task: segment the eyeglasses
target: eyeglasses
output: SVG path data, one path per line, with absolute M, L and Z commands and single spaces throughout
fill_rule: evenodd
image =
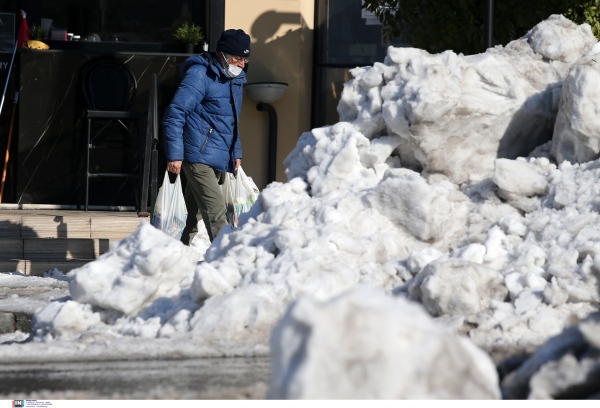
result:
M 248 63 L 249 61 L 249 57 L 246 58 L 234 56 L 232 54 L 231 58 L 232 58 L 234 62 L 241 62 Z

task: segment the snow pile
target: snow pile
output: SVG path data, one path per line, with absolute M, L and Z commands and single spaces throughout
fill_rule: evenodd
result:
M 587 53 L 597 43 L 588 24 L 578 26 L 562 16 L 555 15 L 536 26 L 529 35 L 504 47 L 497 46 L 482 54 L 469 56 L 457 55 L 450 50 L 433 56 L 420 49 L 390 48 L 384 63 L 375 63 L 373 67 L 362 67 L 350 71 L 355 79 L 346 84 L 338 109 L 341 120 L 350 122 L 369 139 L 384 135 L 400 135 L 401 143 L 398 152 L 404 166 L 444 175 L 454 183 L 477 182 L 491 175 L 495 158 L 515 158 L 528 155 L 535 147 L 551 140 L 563 82 L 573 61 Z
M 500 393 L 496 369 L 490 358 L 467 339 L 453 335 L 436 324 L 420 306 L 400 298 L 391 298 L 380 291 L 364 288 L 359 288 L 326 303 L 318 303 L 306 297 L 293 304 L 273 332 L 271 343 L 273 366 L 269 397 L 276 399 L 499 399 Z
M 495 270 L 486 267 L 476 262 L 472 262 L 462 259 L 443 260 L 430 263 L 419 273 L 411 284 L 410 292 L 413 297 L 421 301 L 428 312 L 433 316 L 449 315 L 454 316 L 470 316 L 488 308 L 493 300 L 502 302 L 505 298 L 508 291 L 503 281 Z
M 94 313 L 90 304 L 83 304 L 70 300 L 63 302 L 52 302 L 34 314 L 32 324 L 35 329 L 35 335 L 39 338 L 45 338 L 50 340 L 56 337 L 69 336 L 77 335 L 86 331 L 88 327 L 101 322 L 101 318 L 99 313 Z
M 600 50 L 595 46 L 590 55 L 583 58 L 576 62 L 564 82 L 564 90 L 560 102 L 558 115 L 554 131 L 554 137 L 552 143 L 552 152 L 559 162 L 566 161 L 583 163 L 597 158 L 600 153 L 600 121 L 599 116 L 600 106 L 595 89 L 600 85 L 600 66 L 598 62 Z
M 107 255 L 69 274 L 71 299 L 55 302 L 35 314 L 33 342 L 0 349 L 0 358 L 55 356 L 71 356 L 74 343 L 78 357 L 151 356 L 247 355 L 266 354 L 269 335 L 290 303 L 304 296 L 322 302 L 362 284 L 422 303 L 437 322 L 471 339 L 495 358 L 531 351 L 562 331 L 574 319 L 598 310 L 600 299 L 593 265 L 600 265 L 600 161 L 572 165 L 566 161 L 557 166 L 548 160 L 549 143 L 537 148 L 531 158 L 517 158 L 550 139 L 562 85 L 573 56 L 587 53 L 593 42 L 585 42 L 587 29 L 554 16 L 533 30 L 530 36 L 476 56 L 458 56 L 450 52 L 432 56 L 420 50 L 390 48 L 385 63 L 352 71 L 355 78 L 346 85 L 340 105 L 343 122 L 304 134 L 285 161 L 290 182 L 270 184 L 250 212 L 240 217 L 240 229 L 221 232 L 200 261 L 200 254 L 143 223 L 133 235 L 112 245 Z M 565 38 L 545 41 L 562 31 Z
M 88 304 L 130 315 L 137 314 L 147 303 L 164 296 L 173 296 L 180 292 L 180 283 L 192 273 L 200 255 L 191 248 L 184 246 L 173 240 L 165 240 L 164 235 L 155 229 L 146 227 L 137 229 L 135 233 L 120 241 L 102 256 L 102 261 L 89 263 L 78 269 L 76 273 L 70 274 L 69 287 L 72 299 L 82 304 Z
M 593 46 L 598 42 L 592 32 L 591 28 L 588 24 L 584 24 L 577 26 L 562 15 L 553 15 L 546 20 L 538 24 L 531 32 L 531 46 L 535 53 L 547 58 L 545 59 L 571 63 L 575 62 Z
M 600 392 L 600 314 L 596 313 L 588 318 L 567 329 L 558 336 L 554 337 L 538 350 L 515 370 L 507 374 L 501 383 L 506 398 L 553 399 L 599 399 Z

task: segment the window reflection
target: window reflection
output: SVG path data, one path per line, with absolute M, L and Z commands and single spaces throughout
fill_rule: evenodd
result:
M 42 0 L 41 17 L 47 22 L 51 19 L 51 26 L 80 36 L 82 41 L 96 33 L 102 41 L 135 42 L 152 42 L 156 43 L 173 42 L 172 35 L 175 29 L 185 22 L 189 23 L 193 21 L 192 10 L 192 2 L 197 0 L 172 0 L 167 3 L 160 0 L 66 0 L 58 1 Z
M 317 33 L 316 68 L 315 73 L 313 107 L 313 126 L 332 125 L 339 121 L 337 109 L 344 83 L 351 79 L 349 69 L 359 66 L 368 66 L 378 61 L 383 62 L 387 53 L 387 48 L 391 45 L 398 47 L 409 46 L 408 42 L 403 39 L 396 39 L 389 43 L 384 42 L 382 28 L 379 22 L 361 8 L 362 0 L 317 0 Z
M 343 88 L 344 83 L 349 81 L 352 78 L 349 72 L 349 68 L 326 68 L 322 70 L 322 89 L 321 98 L 323 105 L 323 109 L 319 110 L 321 115 L 319 120 L 322 125 L 332 125 L 339 122 L 339 115 L 337 111 L 337 106 L 339 102 Z
M 382 25 L 372 25 L 372 20 L 367 19 L 361 7 L 361 0 L 319 0 L 318 14 L 319 28 L 319 41 L 320 45 L 319 62 L 324 63 L 354 63 L 370 65 L 377 61 L 383 61 L 389 45 L 400 46 L 408 46 L 407 42 L 402 39 L 396 39 L 389 43 L 383 42 Z

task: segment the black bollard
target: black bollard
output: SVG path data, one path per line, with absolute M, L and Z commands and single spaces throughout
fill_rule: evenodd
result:
M 493 46 L 493 9 L 493 0 L 485 0 L 486 4 L 485 5 L 484 32 L 484 46 L 485 50 Z
M 265 103 L 260 102 L 257 106 L 257 111 L 264 111 L 268 112 L 269 116 L 269 143 L 268 166 L 268 184 L 276 180 L 276 167 L 277 145 L 277 115 L 275 110 L 271 104 Z

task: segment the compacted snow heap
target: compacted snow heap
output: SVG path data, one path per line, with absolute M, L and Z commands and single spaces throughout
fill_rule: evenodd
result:
M 497 46 L 482 54 L 469 56 L 457 55 L 450 50 L 433 56 L 420 49 L 390 48 L 386 60 L 371 67 L 358 68 L 351 71 L 355 79 L 346 85 L 338 109 L 341 120 L 350 122 L 369 140 L 382 134 L 397 135 L 402 139 L 398 152 L 404 166 L 443 175 L 456 184 L 480 181 L 492 175 L 494 158 L 515 159 L 520 156 L 526 156 L 536 147 L 551 140 L 560 99 L 562 83 L 574 62 L 589 52 L 597 41 L 587 24 L 578 26 L 562 16 L 555 15 L 534 27 L 528 35 L 503 47 Z
M 419 303 L 445 328 L 467 336 L 496 360 L 534 350 L 575 320 L 597 310 L 600 299 L 593 265 L 600 265 L 600 161 L 576 164 L 579 159 L 597 158 L 598 144 L 592 126 L 581 125 L 593 116 L 593 92 L 600 87 L 595 61 L 596 42 L 588 25 L 577 26 L 561 16 L 552 16 L 521 39 L 467 58 L 449 51 L 434 56 L 416 49 L 390 47 L 384 62 L 350 71 L 355 78 L 346 84 L 338 109 L 342 122 L 305 133 L 285 162 L 289 183 L 272 183 L 262 192 L 256 205 L 240 219 L 239 230 L 220 234 L 199 263 L 200 255 L 144 223 L 129 237 L 112 245 L 107 254 L 69 274 L 71 300 L 52 303 L 34 315 L 32 343 L 0 347 L 0 359 L 47 358 L 114 358 L 120 353 L 132 358 L 147 356 L 253 355 L 268 354 L 269 335 L 291 302 L 304 296 L 322 302 L 363 284 Z M 382 321 L 413 307 L 398 299 L 378 302 L 376 308 L 389 309 Z M 281 353 L 299 353 L 294 363 L 311 370 L 314 365 L 300 344 Z M 344 326 L 346 341 L 363 335 Z M 318 306 L 295 306 L 306 312 L 321 313 Z M 425 332 L 436 331 L 430 322 L 422 322 Z M 428 353 L 420 344 L 413 347 L 422 357 Z M 289 384 L 301 381 L 302 373 L 296 373 Z M 559 165 L 552 164 L 550 152 L 559 159 Z M 286 395 L 310 395 L 288 390 Z M 375 387 L 368 396 L 382 395 Z M 356 351 L 358 362 L 368 358 Z M 321 325 L 316 315 L 309 324 Z
M 293 304 L 273 332 L 272 347 L 273 367 L 269 397 L 279 399 L 490 399 L 500 397 L 497 370 L 489 357 L 464 337 L 454 335 L 439 325 L 418 305 L 401 298 L 392 298 L 379 291 L 361 287 L 321 305 L 306 297 Z

